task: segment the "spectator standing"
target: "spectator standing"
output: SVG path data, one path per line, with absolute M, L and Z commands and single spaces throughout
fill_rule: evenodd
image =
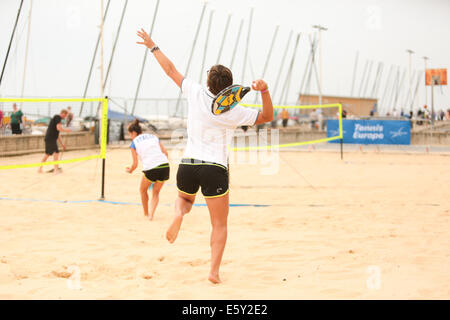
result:
M 24 122 L 24 116 L 21 110 L 18 109 L 16 103 L 14 103 L 13 106 L 13 111 L 11 114 L 11 123 L 10 121 L 11 126 L 12 134 L 22 134 L 21 124 L 25 123 Z
M 289 111 L 288 113 L 287 109 L 283 109 L 283 111 L 281 113 L 282 123 L 283 127 L 286 127 L 289 119 Z
M 0 108 L 0 131 L 2 130 L 3 126 L 3 116 L 4 118 L 2 110 Z
M 274 107 L 273 120 L 271 123 L 271 127 L 274 128 L 278 127 L 277 126 L 277 122 L 279 117 L 278 116 L 278 109 L 275 109 Z
M 74 116 L 72 112 L 71 113 L 71 109 L 70 105 L 67 109 L 68 112 L 66 120 L 66 127 L 70 127 Z
M 311 128 L 314 129 L 316 128 L 316 124 L 318 120 L 318 115 L 315 108 L 314 110 L 313 108 L 313 110 L 310 115 L 310 118 Z

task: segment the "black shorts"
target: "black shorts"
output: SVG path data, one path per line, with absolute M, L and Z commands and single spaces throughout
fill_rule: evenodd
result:
M 50 155 L 51 155 L 54 153 L 59 153 L 58 145 L 57 144 L 57 140 L 45 140 L 45 154 Z
M 166 163 L 159 165 L 159 166 L 149 170 L 143 171 L 144 174 L 147 180 L 151 181 L 153 183 L 158 181 L 159 182 L 163 182 L 169 180 L 170 172 L 170 168 L 168 163 Z
M 194 195 L 198 192 L 200 185 L 202 193 L 205 198 L 212 198 L 226 195 L 229 191 L 229 177 L 227 168 L 220 164 L 192 159 L 182 159 L 182 162 L 179 166 L 177 174 L 177 189 L 183 193 L 190 195 Z
M 20 123 L 11 123 L 11 126 L 12 134 L 22 134 L 22 131 L 20 127 Z

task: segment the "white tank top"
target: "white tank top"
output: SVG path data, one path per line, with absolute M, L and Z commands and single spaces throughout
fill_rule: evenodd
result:
M 169 162 L 165 154 L 162 152 L 159 141 L 159 138 L 151 134 L 142 134 L 134 138 L 131 144 L 131 148 L 135 149 L 142 163 L 143 170 L 146 171 L 154 168 L 158 166 Z

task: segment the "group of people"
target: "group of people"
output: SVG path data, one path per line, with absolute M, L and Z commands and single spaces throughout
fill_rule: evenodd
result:
M 5 121 L 5 116 L 2 110 L 0 110 L 0 130 L 4 130 L 9 123 L 12 135 L 19 135 L 23 133 L 23 129 L 26 122 L 25 116 L 22 110 L 18 108 L 17 104 L 13 102 L 13 109 L 10 114 L 10 118 L 7 124 Z M 73 119 L 73 115 L 70 105 L 67 109 L 67 114 L 65 126 L 69 127 Z
M 431 112 L 426 104 L 423 109 L 418 109 L 415 116 L 413 111 L 406 113 L 402 110 L 401 110 L 399 115 L 398 110 L 394 109 L 393 110 L 392 114 L 389 112 L 385 115 L 389 117 L 391 116 L 394 117 L 402 117 L 410 119 L 416 118 L 414 119 L 418 120 L 417 124 L 421 125 L 424 121 L 421 120 L 430 120 L 434 119 L 435 121 L 439 121 L 450 120 L 450 109 L 445 110 L 443 109 L 436 111 Z

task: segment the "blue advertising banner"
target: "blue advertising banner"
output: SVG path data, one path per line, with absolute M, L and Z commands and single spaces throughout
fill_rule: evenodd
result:
M 342 120 L 343 124 L 343 142 L 353 144 L 371 144 L 410 145 L 411 126 L 409 121 L 397 120 Z M 339 120 L 327 120 L 327 137 L 339 136 Z M 334 140 L 329 143 L 339 143 L 339 140 Z

